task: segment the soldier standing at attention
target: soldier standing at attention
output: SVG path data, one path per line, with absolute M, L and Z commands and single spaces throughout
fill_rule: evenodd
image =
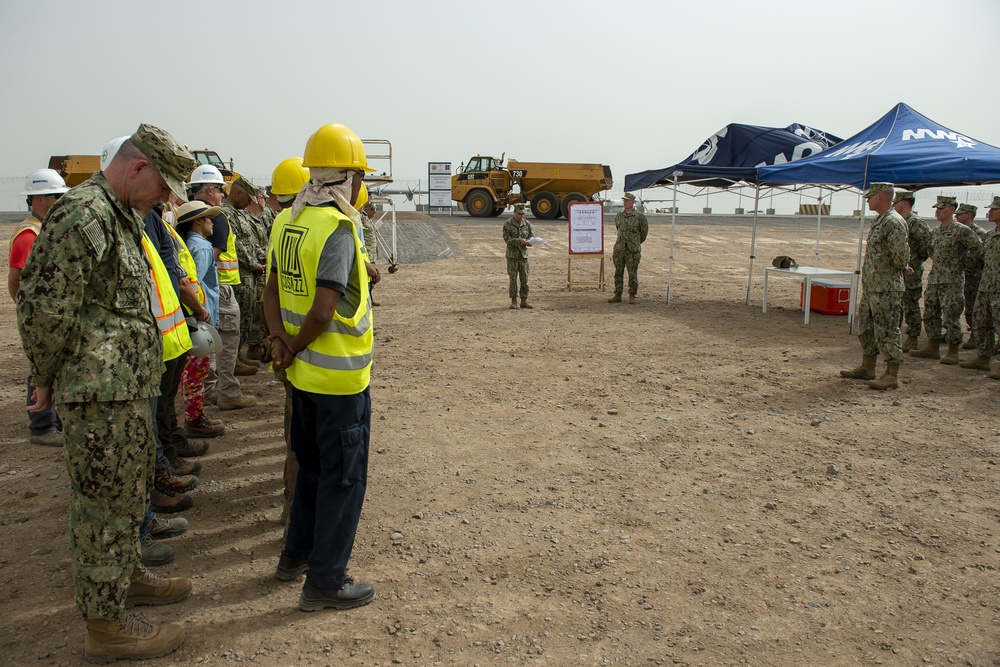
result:
M 21 194 L 26 195 L 29 214 L 14 231 L 9 248 L 9 259 L 8 288 L 12 299 L 16 299 L 16 295 L 20 285 L 21 275 L 47 212 L 58 199 L 69 190 L 59 173 L 49 169 L 40 169 L 29 174 L 26 180 L 25 189 Z M 42 411 L 28 411 L 29 423 L 29 442 L 36 445 L 53 446 L 63 446 L 63 436 L 60 422 L 54 408 Z M 27 406 L 33 403 L 31 396 L 33 392 L 32 379 L 29 375 L 27 382 Z
M 617 231 L 617 238 L 613 251 L 613 260 L 615 267 L 615 293 L 608 303 L 621 303 L 624 284 L 624 272 L 627 267 L 629 275 L 629 304 L 635 303 L 637 298 L 638 284 L 637 272 L 641 257 L 641 244 L 646 240 L 648 233 L 648 223 L 644 214 L 635 210 L 635 196 L 627 192 L 623 198 L 624 211 L 617 213 L 615 220 Z
M 841 371 L 841 377 L 866 380 L 871 388 L 881 390 L 898 388 L 898 371 L 902 357 L 900 327 L 904 286 L 903 277 L 910 252 L 907 242 L 907 224 L 892 207 L 893 184 L 889 183 L 872 183 L 865 194 L 868 208 L 878 215 L 872 223 L 866 245 L 861 279 L 863 290 L 858 313 L 859 341 L 862 346 L 863 358 L 861 366 L 850 371 Z M 887 365 L 885 374 L 875 381 L 876 360 L 879 353 L 885 358 Z
M 915 193 L 907 191 L 898 191 L 893 200 L 893 208 L 906 221 L 908 233 L 908 243 L 910 251 L 909 264 L 910 270 L 904 276 L 905 289 L 902 300 L 903 315 L 907 328 L 907 337 L 902 346 L 902 351 L 907 352 L 918 347 L 918 339 L 922 324 L 920 302 L 923 290 L 923 264 L 931 254 L 931 232 L 926 222 L 912 212 L 915 201 Z
M 995 196 L 987 211 L 987 219 L 998 226 L 988 233 L 983 244 L 983 270 L 977 296 L 974 304 L 975 322 L 973 337 L 977 344 L 977 359 L 960 363 L 960 367 L 981 370 L 990 370 L 990 359 L 996 351 L 996 341 L 997 331 L 1000 326 L 1000 196 Z M 989 378 L 1000 379 L 1000 370 L 989 372 Z
M 962 345 L 962 349 L 977 349 L 977 346 L 974 333 L 976 328 L 974 306 L 976 300 L 983 271 L 982 256 L 969 258 L 965 270 L 964 298 L 965 308 L 965 319 L 970 331 L 970 338 Z M 978 207 L 963 202 L 955 212 L 955 220 L 967 226 L 975 232 L 981 243 L 985 242 L 988 233 L 985 229 L 975 224 L 974 220 Z
M 513 217 L 507 220 L 503 228 L 503 238 L 506 245 L 506 256 L 509 285 L 510 309 L 517 309 L 517 296 L 520 294 L 520 307 L 527 309 L 534 308 L 526 301 L 529 292 L 528 279 L 529 275 L 528 250 L 530 245 L 529 240 L 533 234 L 531 225 L 525 218 L 526 208 L 525 204 L 515 204 Z M 518 280 L 520 280 L 520 289 L 518 292 Z
M 955 365 L 959 364 L 958 351 L 962 340 L 961 315 L 964 308 L 964 269 L 968 262 L 981 259 L 982 245 L 975 233 L 967 226 L 954 223 L 954 213 L 957 205 L 955 197 L 938 196 L 934 214 L 940 223 L 939 227 L 932 231 L 932 266 L 924 299 L 924 327 L 929 339 L 927 347 L 909 351 L 910 356 L 919 358 L 940 359 L 942 364 Z M 940 354 L 940 345 L 946 338 L 949 345 L 948 353 L 943 359 Z M 942 325 L 946 332 L 942 336 Z
M 149 399 L 157 394 L 164 367 L 162 338 L 152 311 L 150 266 L 142 250 L 143 216 L 158 202 L 165 202 L 171 190 L 179 197 L 184 194 L 183 179 L 197 165 L 191 153 L 162 129 L 143 124 L 120 148 L 108 167 L 62 197 L 52 208 L 24 270 L 17 298 L 18 326 L 35 381 L 34 410 L 44 410 L 56 402 L 65 428 L 65 454 L 70 482 L 70 550 L 77 605 L 87 622 L 85 657 L 92 661 L 158 657 L 174 651 L 184 639 L 184 626 L 177 624 L 152 625 L 125 609 L 127 604 L 165 604 L 179 601 L 191 593 L 191 581 L 185 578 L 163 579 L 140 566 L 139 530 L 145 516 L 153 477 L 153 429 Z

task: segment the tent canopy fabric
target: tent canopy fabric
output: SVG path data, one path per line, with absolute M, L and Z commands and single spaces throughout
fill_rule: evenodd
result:
M 726 188 L 741 182 L 752 183 L 756 181 L 758 167 L 793 162 L 818 153 L 840 142 L 839 138 L 808 126 L 795 123 L 784 128 L 769 127 L 732 123 L 705 140 L 698 149 L 683 161 L 670 167 L 626 175 L 625 191 L 634 191 L 653 186 L 672 185 L 675 174 L 679 183 L 695 181 L 704 186 Z
M 863 190 L 873 182 L 890 182 L 899 187 L 912 189 L 1000 182 L 1000 149 L 953 131 L 927 118 L 901 102 L 873 124 L 829 150 L 794 163 L 762 167 L 758 172 L 758 183 L 765 185 L 816 184 L 852 186 Z

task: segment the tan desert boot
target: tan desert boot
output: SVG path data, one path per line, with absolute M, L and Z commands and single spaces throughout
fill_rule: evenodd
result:
M 983 370 L 989 371 L 990 367 L 991 357 L 987 356 L 986 357 L 977 355 L 976 360 L 962 361 L 959 363 L 960 367 L 968 369 Z
M 949 344 L 949 348 L 947 354 L 941 358 L 940 363 L 948 365 L 957 365 L 959 362 L 959 344 Z
M 126 599 L 126 605 L 131 606 L 158 605 L 172 604 L 181 601 L 190 595 L 192 588 L 192 583 L 190 579 L 183 577 L 167 578 L 157 575 L 140 565 L 133 570 L 129 588 Z
M 939 340 L 929 340 L 926 347 L 909 351 L 910 356 L 919 358 L 940 359 L 940 346 L 943 341 Z
M 894 389 L 898 389 L 898 375 L 899 363 L 887 363 L 886 371 L 880 378 L 868 382 L 868 386 L 873 389 L 879 390 Z
M 908 336 L 904 341 L 902 345 L 902 352 L 908 352 L 914 349 L 918 349 L 918 338 L 915 336 Z
M 517 299 L 512 297 L 511 302 L 511 303 L 509 307 L 511 309 L 517 309 Z
M 608 300 L 609 303 L 621 303 L 622 299 L 621 294 L 615 294 L 614 296 L 609 299 Z
M 174 651 L 182 643 L 185 636 L 185 629 L 180 624 L 149 624 L 138 614 L 126 613 L 119 619 L 87 619 L 87 631 L 85 643 L 85 658 L 92 662 L 105 663 L 121 659 L 147 659 L 161 657 Z
M 531 309 L 534 307 L 528 303 L 526 298 L 522 298 L 520 302 L 520 307 L 526 309 Z
M 863 359 L 860 366 L 849 371 L 840 371 L 840 376 L 844 378 L 866 380 L 874 380 L 876 376 L 876 367 L 877 355 L 863 355 Z

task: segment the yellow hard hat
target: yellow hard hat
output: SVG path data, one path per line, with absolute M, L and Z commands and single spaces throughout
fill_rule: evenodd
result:
M 356 210 L 360 211 L 369 200 L 369 194 L 366 185 L 362 182 L 360 185 L 360 189 L 357 196 L 356 202 L 354 203 L 354 207 Z
M 303 166 L 310 168 L 336 168 L 360 170 L 367 172 L 376 171 L 368 167 L 364 145 L 358 135 L 346 126 L 338 124 L 327 124 L 318 129 L 308 140 L 304 152 Z
M 272 174 L 271 192 L 275 195 L 295 195 L 310 180 L 310 171 L 303 166 L 303 159 L 298 157 L 290 157 L 281 161 Z

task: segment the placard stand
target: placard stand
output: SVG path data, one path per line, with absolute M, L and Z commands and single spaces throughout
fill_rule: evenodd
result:
M 571 202 L 568 207 L 567 215 L 569 237 L 567 267 L 567 291 L 575 285 L 597 285 L 603 292 L 605 288 L 604 225 L 604 215 L 603 202 Z M 598 257 L 600 261 L 597 281 L 580 281 L 572 279 L 572 263 L 575 258 Z

